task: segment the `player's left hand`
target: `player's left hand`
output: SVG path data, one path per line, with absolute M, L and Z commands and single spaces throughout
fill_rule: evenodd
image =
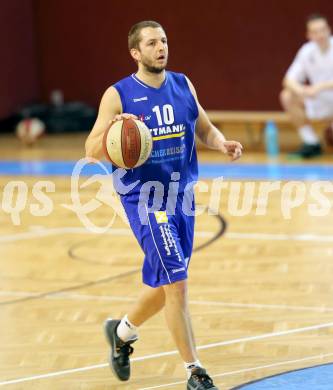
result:
M 226 154 L 231 157 L 231 161 L 234 161 L 240 158 L 242 154 L 242 151 L 243 147 L 239 142 L 235 141 L 224 141 L 222 144 L 221 148 L 222 152 Z

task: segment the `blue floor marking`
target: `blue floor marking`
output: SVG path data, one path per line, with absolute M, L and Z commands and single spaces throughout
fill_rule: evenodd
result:
M 200 164 L 199 169 L 200 177 L 207 178 L 212 178 L 220 176 L 230 179 L 249 179 L 258 180 L 262 179 L 271 180 L 329 180 L 333 179 L 333 165 L 291 165 L 267 163 L 268 164 Z
M 214 178 L 222 176 L 226 179 L 230 179 L 235 180 L 239 179 L 260 180 L 333 180 L 333 165 L 316 165 L 274 164 L 221 164 L 199 163 L 199 172 L 200 178 Z M 0 175 L 23 176 L 71 176 L 76 161 L 0 161 Z M 105 174 L 101 168 L 93 163 L 85 166 L 81 174 L 83 176 L 89 176 L 98 173 Z M 110 173 L 111 171 L 111 164 L 104 163 Z
M 77 161 L 35 161 L 0 161 L 0 175 L 25 176 L 71 176 L 74 167 Z M 82 172 L 82 176 L 89 176 L 96 173 L 102 173 L 102 169 L 93 164 L 90 164 L 85 166 Z M 104 164 L 110 172 L 111 172 L 111 164 Z
M 317 366 L 288 372 L 265 378 L 242 385 L 233 389 L 252 390 L 333 390 L 333 364 L 326 364 Z

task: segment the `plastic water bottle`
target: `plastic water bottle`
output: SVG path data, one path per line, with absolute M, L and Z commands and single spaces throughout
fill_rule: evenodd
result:
M 279 152 L 278 130 L 278 129 L 274 121 L 269 121 L 266 123 L 265 130 L 265 142 L 266 152 L 269 157 L 274 157 L 278 156 Z

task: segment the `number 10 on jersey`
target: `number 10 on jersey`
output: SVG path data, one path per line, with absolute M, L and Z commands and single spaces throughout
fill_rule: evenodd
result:
M 160 106 L 154 106 L 152 110 L 156 115 L 158 124 L 158 126 L 162 126 L 163 124 L 168 125 L 170 125 L 174 123 L 174 111 L 172 105 L 168 104 L 164 104 L 162 108 L 162 114 L 161 111 Z M 162 117 L 163 115 L 163 119 L 162 121 Z

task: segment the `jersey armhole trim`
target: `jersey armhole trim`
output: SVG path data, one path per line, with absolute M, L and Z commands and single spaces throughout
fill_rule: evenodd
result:
M 117 85 L 118 84 L 113 84 L 115 85 L 111 85 L 115 88 L 119 95 L 121 104 L 121 114 L 127 111 L 124 110 L 126 109 L 125 106 L 124 102 L 125 102 L 123 94 L 120 87 L 119 89 Z
M 195 114 L 197 120 L 199 115 L 199 110 L 197 102 L 192 92 L 188 83 L 187 77 L 183 74 L 182 74 L 184 82 L 187 88 L 190 95 L 195 108 Z

